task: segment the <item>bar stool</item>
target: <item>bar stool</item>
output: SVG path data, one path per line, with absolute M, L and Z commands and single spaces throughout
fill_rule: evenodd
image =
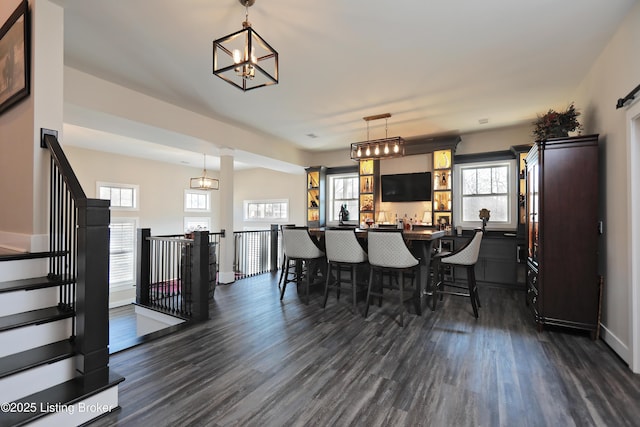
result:
M 473 238 L 459 249 L 452 252 L 437 254 L 434 258 L 434 271 L 437 276 L 437 280 L 434 286 L 432 302 L 432 310 L 435 310 L 436 306 L 437 296 L 439 295 L 441 300 L 443 294 L 467 297 L 470 298 L 473 311 L 475 318 L 478 318 L 478 308 L 480 304 L 475 276 L 475 265 L 478 260 L 483 233 L 482 229 L 476 229 Z M 467 274 L 467 286 L 462 286 L 451 283 L 444 283 L 444 277 L 443 270 L 445 266 L 458 266 L 466 268 Z M 445 290 L 444 286 L 460 289 L 467 289 L 467 292 Z
M 382 279 L 383 273 L 389 273 L 397 279 L 399 293 L 400 315 L 400 325 L 404 326 L 405 301 L 413 300 L 416 307 L 416 312 L 420 313 L 419 301 L 420 279 L 420 260 L 414 257 L 405 243 L 401 230 L 395 229 L 371 229 L 368 233 L 368 253 L 370 268 L 370 272 L 365 313 L 365 318 L 367 317 L 371 296 L 383 297 L 383 291 L 384 285 Z M 404 293 L 405 289 L 404 284 L 407 274 L 417 281 L 411 297 L 405 298 Z M 373 283 L 376 272 L 380 279 L 379 293 L 373 290 Z M 393 286 L 393 279 L 389 285 Z
M 285 255 L 288 261 L 285 267 L 287 271 L 284 273 L 287 278 L 290 273 L 289 269 L 294 268 L 295 272 L 296 283 L 300 284 L 303 275 L 305 279 L 305 303 L 309 304 L 309 290 L 311 283 L 311 277 L 314 273 L 317 267 L 322 268 L 324 263 L 320 262 L 324 259 L 325 254 L 316 241 L 311 236 L 307 227 L 286 227 L 282 229 Z M 281 292 L 280 300 L 282 300 L 285 292 L 288 281 L 285 279 Z
M 295 271 L 289 278 L 289 269 L 285 267 L 292 261 L 289 261 L 285 253 L 284 246 L 284 237 L 282 237 L 282 243 L 283 254 L 282 258 L 281 271 L 279 279 L 278 284 L 279 289 L 281 289 L 283 278 L 287 282 L 291 282 L 296 280 L 295 277 Z M 295 227 L 295 224 L 284 224 L 286 225 L 281 225 L 280 230 L 282 236 L 282 231 L 284 228 Z M 285 276 L 285 271 L 287 273 Z
M 326 277 L 323 308 L 325 307 L 328 299 L 330 287 L 335 288 L 337 293 L 338 301 L 342 287 L 342 274 L 343 270 L 349 271 L 352 296 L 353 313 L 355 314 L 357 310 L 357 301 L 356 297 L 357 289 L 357 272 L 358 268 L 365 264 L 368 258 L 367 254 L 360 244 L 355 233 L 355 229 L 327 229 L 325 232 L 325 248 L 328 264 L 327 279 Z M 335 269 L 336 279 L 332 280 L 331 274 L 332 268 Z

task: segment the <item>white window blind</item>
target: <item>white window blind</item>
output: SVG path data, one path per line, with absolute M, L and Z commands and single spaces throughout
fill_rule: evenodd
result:
M 110 252 L 109 279 L 110 287 L 123 286 L 133 286 L 135 281 L 135 255 L 136 233 L 136 220 L 129 218 L 113 218 L 110 227 Z

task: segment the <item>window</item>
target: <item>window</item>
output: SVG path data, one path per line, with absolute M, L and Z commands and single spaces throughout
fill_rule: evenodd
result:
M 139 187 L 137 185 L 123 184 L 117 184 L 98 182 L 97 185 L 97 193 L 99 199 L 110 200 L 110 207 L 114 210 L 138 210 L 138 192 Z
M 185 190 L 184 195 L 184 210 L 187 212 L 210 212 L 210 192 L 201 190 Z
M 454 201 L 456 206 L 454 222 L 466 228 L 471 228 L 481 226 L 482 222 L 479 218 L 479 211 L 484 208 L 490 210 L 490 219 L 486 228 L 503 229 L 515 229 L 517 225 L 515 192 L 516 188 L 516 167 L 515 160 L 502 160 L 498 161 L 477 163 L 463 163 L 455 166 L 455 178 Z
M 206 217 L 184 217 L 184 228 L 185 232 L 210 230 L 210 218 Z
M 289 203 L 287 199 L 282 199 L 278 200 L 244 201 L 244 220 L 249 221 L 261 221 L 265 222 L 270 221 L 281 222 L 288 221 L 288 207 Z
M 111 288 L 118 287 L 129 287 L 135 285 L 135 260 L 137 219 L 133 218 L 112 218 L 109 226 L 110 232 L 110 250 L 109 273 L 109 284 Z
M 329 222 L 338 222 L 340 210 L 342 205 L 346 204 L 349 212 L 349 221 L 358 221 L 359 185 L 359 176 L 357 171 L 353 173 L 339 174 L 332 174 L 327 176 L 329 185 L 329 197 L 327 217 Z

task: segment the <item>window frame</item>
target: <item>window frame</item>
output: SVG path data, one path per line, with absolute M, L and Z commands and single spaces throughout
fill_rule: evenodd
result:
M 118 183 L 98 181 L 96 183 L 96 198 L 103 200 L 110 200 L 110 209 L 114 211 L 139 211 L 139 185 L 133 184 Z M 133 201 L 132 199 L 133 207 L 119 206 L 115 206 L 111 204 L 111 199 L 102 199 L 100 196 L 102 188 L 118 189 L 122 190 L 125 189 L 129 189 L 133 190 Z
M 285 223 L 289 221 L 290 213 L 290 206 L 289 199 L 263 199 L 261 200 L 243 200 L 243 221 L 248 222 L 256 222 L 279 223 Z M 282 203 L 286 204 L 285 217 L 279 217 L 267 216 L 260 218 L 249 218 L 249 204 L 260 204 L 264 205 L 271 204 L 282 204 Z
M 334 197 L 334 190 L 333 179 L 353 178 L 357 181 L 355 187 L 357 191 L 352 199 L 337 199 L 340 200 L 350 200 L 355 201 L 356 207 L 355 211 L 350 211 L 350 220 L 344 222 L 347 224 L 353 224 L 357 225 L 359 220 L 359 206 L 360 198 L 359 173 L 357 168 L 352 171 L 343 171 L 335 173 L 329 173 L 326 175 L 327 191 L 327 200 L 325 210 L 326 217 L 328 225 L 333 226 L 339 224 L 338 213 L 335 213 L 336 218 L 333 218 L 334 214 L 332 207 L 336 199 Z
M 473 221 L 463 221 L 463 200 L 465 196 L 462 195 L 463 188 L 462 179 L 462 171 L 465 169 L 477 169 L 502 166 L 508 166 L 507 173 L 507 217 L 507 221 L 498 221 L 491 219 L 487 222 L 486 230 L 516 230 L 518 225 L 517 207 L 518 187 L 517 189 L 518 172 L 518 168 L 516 159 L 510 158 L 505 159 L 485 160 L 471 161 L 459 163 L 455 163 L 453 173 L 454 177 L 453 196 L 453 221 L 455 225 L 460 226 L 464 229 L 470 229 L 482 227 L 482 220 L 478 219 Z M 490 193 L 485 195 L 488 197 L 495 193 Z
M 185 233 L 196 231 L 211 231 L 211 218 L 204 216 L 184 216 L 183 219 L 183 226 Z M 189 224 L 193 222 L 206 222 L 205 228 L 201 229 L 194 228 L 192 229 Z
M 184 212 L 193 212 L 206 213 L 211 212 L 211 192 L 206 190 L 189 189 L 185 189 L 184 192 L 183 202 L 184 208 Z M 195 208 L 187 206 L 188 202 L 188 196 L 191 195 L 205 196 L 206 200 L 206 208 Z

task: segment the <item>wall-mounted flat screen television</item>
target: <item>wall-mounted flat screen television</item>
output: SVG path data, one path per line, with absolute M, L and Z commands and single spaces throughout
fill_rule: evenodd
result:
M 423 201 L 431 201 L 431 172 L 421 172 L 419 173 L 413 173 L 381 175 L 381 197 L 383 202 L 400 202 Z

